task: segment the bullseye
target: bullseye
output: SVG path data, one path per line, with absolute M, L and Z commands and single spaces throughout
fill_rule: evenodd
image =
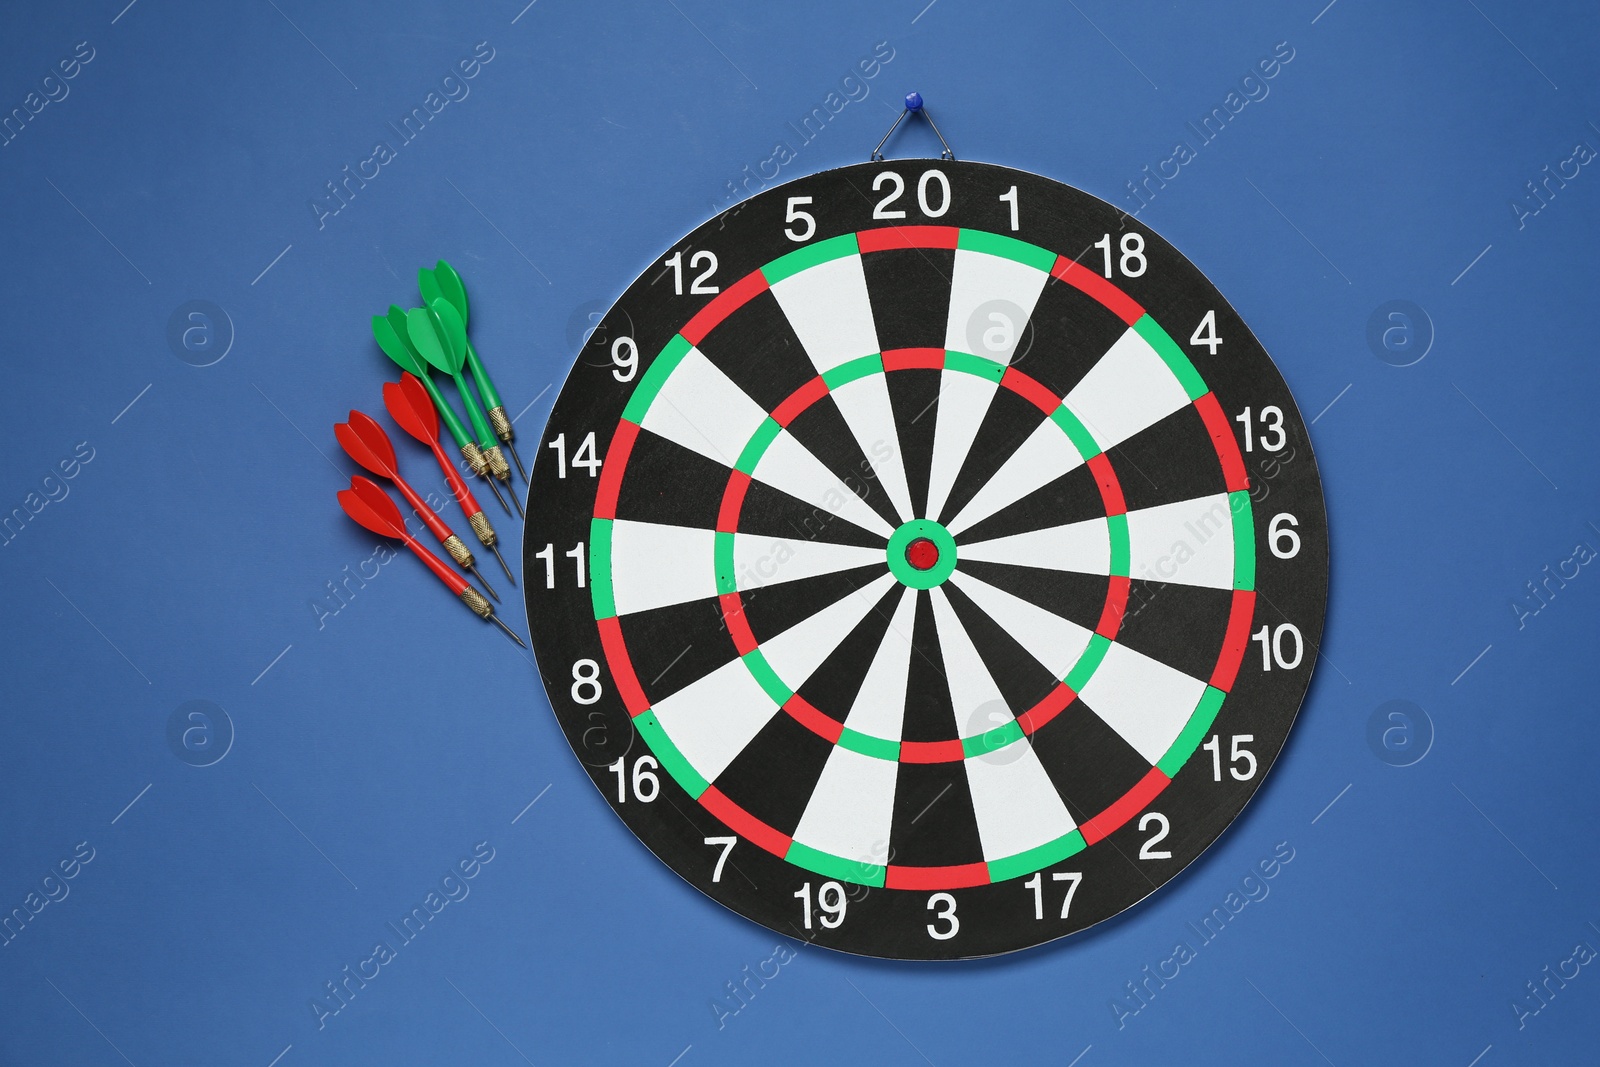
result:
M 920 571 L 926 571 L 931 569 L 938 563 L 940 554 L 937 545 L 932 541 L 926 538 L 918 538 L 910 543 L 906 549 L 906 559 L 910 565 Z

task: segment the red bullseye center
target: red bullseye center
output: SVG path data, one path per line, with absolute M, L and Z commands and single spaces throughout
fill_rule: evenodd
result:
M 922 571 L 930 570 L 938 563 L 940 556 L 939 549 L 933 541 L 927 538 L 916 538 L 908 544 L 905 553 L 907 561 L 912 567 Z

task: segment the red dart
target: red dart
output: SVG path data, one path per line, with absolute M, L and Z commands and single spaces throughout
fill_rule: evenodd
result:
M 340 491 L 337 495 L 341 507 L 354 521 L 373 532 L 403 541 L 433 573 L 477 615 L 496 624 L 521 646 L 526 648 L 526 644 L 495 615 L 491 604 L 457 573 L 409 534 L 399 509 L 383 489 L 370 480 L 358 475 L 352 477 L 350 489 Z
M 394 484 L 455 561 L 475 576 L 495 600 L 501 599 L 475 569 L 473 556 L 464 544 L 400 475 L 392 444 L 382 427 L 367 414 L 351 410 L 348 423 L 335 424 L 335 434 L 340 444 L 351 458 L 368 470 L 387 478 Z
M 471 528 L 482 544 L 495 554 L 513 585 L 515 580 L 496 546 L 497 536 L 480 507 L 439 442 L 440 427 L 436 408 L 421 381 L 407 371 L 400 382 L 386 382 L 382 387 L 386 408 L 397 424 L 409 434 L 431 448 Z

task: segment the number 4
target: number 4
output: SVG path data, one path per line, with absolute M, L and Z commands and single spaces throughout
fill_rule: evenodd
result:
M 1216 330 L 1215 310 L 1208 310 L 1190 337 L 1190 343 L 1197 346 L 1204 345 L 1208 348 L 1210 354 L 1214 355 L 1223 342 Z

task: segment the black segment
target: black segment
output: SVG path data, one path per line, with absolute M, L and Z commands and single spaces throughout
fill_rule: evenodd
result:
M 1232 603 L 1232 591 L 1204 588 L 1171 582 L 1161 584 L 1141 580 L 1131 585 L 1129 601 L 1116 636 L 1118 642 L 1203 681 L 1211 676 L 1223 643 L 1224 632 L 1215 625 L 1215 620 L 1228 616 Z
M 1226 485 L 1209 434 L 1199 413 L 1191 403 L 1165 417 L 1109 450 L 1108 454 L 1122 489 L 1126 506 L 1129 511 L 1226 492 Z
M 971 544 L 999 537 L 1104 517 L 1106 512 L 1104 501 L 1093 474 L 1087 466 L 1081 465 L 963 531 L 959 541 Z
M 764 642 L 880 577 L 886 569 L 886 565 L 870 565 L 834 573 L 788 581 L 775 580 L 773 584 L 744 590 L 740 593 L 746 618 L 757 641 Z
M 1051 571 L 1038 568 L 973 560 L 960 563 L 961 570 L 979 579 L 1090 630 L 1095 629 L 1103 612 L 1110 580 L 1107 576 L 1067 571 Z
M 1081 697 L 1030 737 L 1034 750 L 1074 819 L 1079 824 L 1099 814 L 1120 798 L 1149 772 L 1150 764 L 1095 713 Z
M 861 256 L 881 352 L 909 348 L 944 348 L 951 281 L 953 276 L 955 252 L 949 249 L 894 249 Z
M 717 256 L 711 283 L 723 299 L 754 272 L 797 249 L 893 224 L 936 244 L 984 244 L 974 231 L 1013 238 L 1078 262 L 1086 285 L 1114 285 L 1159 323 L 1191 361 L 1242 448 L 1241 411 L 1281 410 L 1285 448 L 1246 453 L 1256 565 L 1255 629 L 1293 622 L 1305 643 L 1300 666 L 1262 670 L 1255 645 L 1249 647 L 1208 734 L 1248 737 L 1257 772 L 1241 782 L 1197 749 L 1140 812 L 1117 805 L 1150 767 L 1081 697 L 1014 746 L 939 763 L 891 762 L 895 738 L 845 752 L 776 707 L 753 705 L 764 726 L 706 793 L 669 753 L 652 751 L 648 705 L 731 663 L 735 650 L 712 598 L 610 620 L 597 571 L 583 587 L 565 567 L 555 587 L 524 582 L 529 632 L 550 707 L 601 798 L 664 864 L 715 901 L 772 930 L 841 951 L 903 959 L 964 959 L 1026 948 L 1082 930 L 1129 908 L 1197 859 L 1231 823 L 1265 779 L 1288 736 L 1318 657 L 1326 604 L 1329 542 L 1320 480 L 1305 423 L 1283 378 L 1236 310 L 1187 259 L 1137 220 L 1085 193 L 1020 170 L 951 160 L 896 159 L 814 174 L 755 194 L 663 249 L 587 337 L 534 450 L 523 551 L 525 573 L 542 576 L 545 545 L 598 547 L 611 512 L 596 494 L 621 478 L 615 516 L 710 531 L 718 518 L 727 468 L 641 431 L 628 464 L 611 456 L 597 478 L 570 466 L 572 444 L 592 432 L 604 456 L 618 428 L 659 354 L 718 293 L 677 291 L 700 275 L 699 252 Z M 828 718 L 814 724 L 825 733 L 848 713 L 899 596 L 918 601 L 901 756 L 946 756 L 969 724 L 956 723 L 927 594 L 885 581 L 888 592 L 807 679 L 785 679 Z M 1038 761 L 1093 842 L 1067 860 L 984 864 L 968 781 L 1019 757 Z M 736 291 L 755 293 L 699 342 L 707 358 L 768 412 L 815 377 L 815 366 L 861 353 L 807 353 L 759 279 Z M 1069 283 L 1047 280 L 1016 342 L 1012 364 L 1055 397 L 1068 395 L 1127 330 L 1124 320 Z M 1160 573 L 1134 576 L 1119 641 L 1197 678 L 1209 678 L 1231 614 L 1231 591 L 1182 588 Z M 1196 410 L 1188 405 L 1109 451 L 1129 509 L 1222 494 L 1224 468 Z M 943 348 L 955 252 L 908 248 L 860 257 L 881 350 Z M 827 762 L 878 761 L 870 768 L 893 780 L 892 819 L 832 861 L 818 860 L 789 840 Z M 1109 578 L 978 562 L 961 552 L 959 570 L 1087 628 L 1098 625 Z M 886 373 L 894 424 L 885 435 L 903 458 L 914 506 L 925 507 L 941 371 L 917 368 Z M 957 536 L 960 545 L 1104 516 L 1095 478 L 1081 465 Z M 747 495 L 740 531 L 802 549 L 812 538 L 882 549 L 884 540 L 757 482 Z M 881 562 L 848 572 L 751 589 L 740 596 L 757 639 L 768 639 L 886 572 Z M 1026 704 L 1054 681 L 948 581 L 940 586 L 1007 703 Z M 1040 415 L 1002 389 L 983 422 L 945 513 L 953 516 L 1002 464 Z M 862 452 L 826 395 L 793 422 L 793 435 L 849 484 Z M 1169 859 L 1140 859 L 1142 816 L 1157 810 L 1170 820 Z M 1288 560 L 1271 553 L 1266 526 L 1277 513 L 1294 514 L 1302 547 Z M 1129 278 L 1115 253 L 1109 283 L 1098 241 L 1120 250 L 1134 234 L 1143 242 L 1144 270 Z M 833 881 L 845 885 L 849 911 L 841 923 L 819 922 L 818 891 Z M 957 936 L 940 940 L 933 893 L 949 893 L 961 925 Z M 1068 919 L 1047 870 L 1082 873 Z M 630 784 L 647 756 L 660 792 L 646 803 Z M 1218 350 L 1186 340 L 1214 313 Z M 662 878 L 634 871 L 639 894 L 670 894 Z M 796 204 L 817 223 L 807 241 L 794 242 Z M 632 373 L 613 357 L 623 337 L 640 355 Z M 1025 883 L 1037 873 L 1047 892 L 1040 919 Z M 564 476 L 548 443 L 565 433 L 570 461 Z M 692 901 L 672 920 L 689 926 L 704 919 Z M 880 486 L 860 490 L 886 520 Z M 1001 726 L 1007 712 L 996 709 L 973 727 Z M 894 224 L 873 216 L 878 208 L 906 212 Z M 719 806 L 724 791 L 753 821 Z M 722 850 L 706 838 L 735 838 L 721 868 Z M 1089 687 L 1108 706 L 1121 695 Z M 665 261 L 682 253 L 681 274 Z
M 651 700 L 658 701 L 685 687 L 736 657 L 737 651 L 727 631 L 716 598 L 698 600 L 632 613 L 621 618 L 620 623 L 639 680 Z
M 931 462 L 942 371 L 916 369 L 896 371 L 887 375 L 887 384 L 906 476 L 910 500 L 917 517 L 924 517 L 931 472 Z
M 848 490 L 860 498 L 892 527 L 899 525 L 901 519 L 876 475 L 873 463 L 868 459 L 832 398 L 825 396 L 811 405 L 790 423 L 788 431 L 838 478 Z
M 619 492 L 616 516 L 620 519 L 713 530 L 731 469 L 641 427 L 638 433 Z
M 752 481 L 746 491 L 739 517 L 738 531 L 743 534 L 766 536 L 779 540 L 800 541 L 814 541 L 870 547 L 882 546 L 886 541 L 881 535 L 865 530 L 831 512 L 758 481 Z M 715 526 L 715 513 L 709 525 Z
M 833 747 L 829 741 L 812 732 L 785 712 L 778 711 L 718 777 L 714 785 L 730 799 L 767 824 L 785 833 L 792 833 L 799 822 Z
M 951 490 L 939 520 L 948 524 L 1044 421 L 1044 416 L 1038 407 L 1008 389 L 999 389 L 995 393 Z
M 910 866 L 949 866 L 980 862 L 983 856 L 964 764 L 957 761 L 925 764 L 900 763 L 897 776 L 890 841 L 894 864 Z
M 799 685 L 798 693 L 818 710 L 841 723 L 846 720 L 871 665 L 884 641 L 891 639 L 888 630 L 896 609 L 907 591 L 897 583 L 879 601 L 811 675 Z
M 912 638 L 911 668 L 907 686 L 906 702 L 901 740 L 917 742 L 947 741 L 959 737 L 959 728 L 946 677 L 946 668 L 938 636 L 930 593 L 918 591 Z

